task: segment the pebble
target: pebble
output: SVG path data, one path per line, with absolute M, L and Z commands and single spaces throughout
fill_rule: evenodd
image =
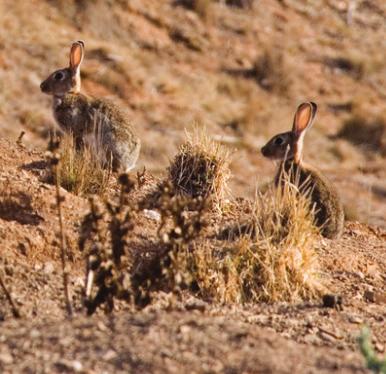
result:
M 145 216 L 146 217 L 152 220 L 157 221 L 157 222 L 161 220 L 161 214 L 154 210 L 143 209 L 145 210 L 143 212 Z
M 115 359 L 117 357 L 117 353 L 111 349 L 107 351 L 103 356 L 103 360 L 105 361 L 109 361 Z
M 363 323 L 363 319 L 358 316 L 353 315 L 349 315 L 348 317 L 348 321 L 351 323 L 356 324 L 361 324 Z
M 364 294 L 364 297 L 367 301 L 379 304 L 386 304 L 386 292 L 379 292 L 366 290 Z
M 186 310 L 196 310 L 203 311 L 206 309 L 207 305 L 207 303 L 202 300 L 198 299 L 194 297 L 191 297 L 186 301 L 185 306 Z
M 45 274 L 52 274 L 54 272 L 55 268 L 53 263 L 52 262 L 48 262 L 44 264 L 44 268 L 43 270 Z
M 7 365 L 12 364 L 14 360 L 13 361 L 13 356 L 8 352 L 3 352 L 1 353 L 0 354 L 0 362 Z

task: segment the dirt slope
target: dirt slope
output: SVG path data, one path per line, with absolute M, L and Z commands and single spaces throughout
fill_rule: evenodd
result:
M 366 372 L 356 344 L 356 338 L 363 323 L 371 327 L 376 353 L 384 355 L 386 344 L 385 300 L 374 296 L 384 292 L 386 280 L 386 156 L 385 55 L 386 7 L 383 1 L 357 1 L 357 8 L 349 25 L 347 2 L 320 0 L 302 4 L 296 1 L 256 1 L 252 9 L 227 6 L 225 1 L 214 1 L 203 10 L 189 9 L 188 2 L 148 0 L 119 1 L 39 1 L 19 2 L 4 0 L 0 2 L 0 220 L 1 264 L 6 282 L 23 316 L 21 320 L 14 320 L 4 294 L 0 291 L 0 372 L 27 372 L 129 372 L 362 373 Z M 233 152 L 231 190 L 233 196 L 253 197 L 256 187 L 272 179 L 275 165 L 263 159 L 258 150 L 271 136 L 290 127 L 294 110 L 301 100 L 314 100 L 320 105 L 317 120 L 306 140 L 306 159 L 318 165 L 337 186 L 345 203 L 349 220 L 342 239 L 335 242 L 321 240 L 317 251 L 331 292 L 343 296 L 343 310 L 322 308 L 320 300 L 295 304 L 283 303 L 220 307 L 184 294 L 178 297 L 160 294 L 155 302 L 139 313 L 119 304 L 113 317 L 84 317 L 80 302 L 84 265 L 77 243 L 79 225 L 88 208 L 87 200 L 62 190 L 64 220 L 69 251 L 68 256 L 75 315 L 72 321 L 65 321 L 54 186 L 45 182 L 47 137 L 54 124 L 51 111 L 51 99 L 40 93 L 39 84 L 53 70 L 66 64 L 70 42 L 79 39 L 86 41 L 86 55 L 82 70 L 83 88 L 88 94 L 112 97 L 128 108 L 144 144 L 138 168 L 145 166 L 155 177 L 164 174 L 166 165 L 184 138 L 185 130 L 203 123 L 213 138 L 227 145 Z M 139 216 L 135 241 L 144 246 L 156 235 L 157 225 L 150 218 Z M 16 145 L 20 131 L 27 131 L 22 145 Z
M 336 242 L 321 240 L 318 253 L 330 291 L 343 297 L 343 310 L 321 308 L 321 300 L 296 304 L 284 303 L 237 306 L 222 306 L 199 300 L 185 293 L 177 297 L 161 293 L 143 312 L 134 312 L 119 303 L 113 317 L 83 317 L 80 300 L 83 278 L 83 261 L 76 245 L 77 231 L 82 217 L 87 210 L 87 202 L 64 191 L 63 213 L 69 245 L 68 262 L 70 273 L 70 286 L 75 313 L 73 321 L 65 321 L 57 230 L 58 225 L 54 201 L 54 187 L 41 181 L 43 154 L 24 149 L 11 142 L 0 141 L 2 159 L 1 181 L 10 180 L 18 196 L 30 196 L 29 204 L 12 208 L 13 216 L 1 216 L 2 253 L 1 262 L 5 273 L 4 278 L 23 317 L 20 321 L 13 318 L 8 304 L 2 293 L 0 360 L 1 372 L 101 372 L 105 371 L 128 372 L 260 372 L 336 372 L 358 373 L 365 372 L 355 341 L 361 325 L 367 324 L 373 331 L 373 341 L 378 352 L 384 352 L 386 341 L 384 300 L 369 300 L 369 294 L 382 294 L 386 279 L 385 232 L 357 223 L 348 223 L 343 238 Z M 156 234 L 157 225 L 150 219 L 140 215 L 133 243 L 143 243 Z M 0 206 L 2 213 L 6 199 L 2 197 Z

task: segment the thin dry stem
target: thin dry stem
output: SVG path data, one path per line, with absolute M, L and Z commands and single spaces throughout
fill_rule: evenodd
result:
M 15 318 L 21 318 L 21 314 L 19 310 L 14 302 L 10 293 L 6 286 L 5 282 L 3 278 L 2 274 L 0 274 L 0 287 L 2 288 L 5 295 L 10 305 L 12 313 Z

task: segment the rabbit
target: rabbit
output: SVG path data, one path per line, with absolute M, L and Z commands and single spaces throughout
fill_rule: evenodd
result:
M 312 102 L 306 102 L 299 105 L 295 114 L 293 124 L 292 131 L 279 134 L 273 137 L 261 150 L 262 155 L 267 158 L 275 160 L 282 160 L 275 178 L 275 182 L 276 186 L 281 185 L 285 182 L 285 175 L 287 175 L 291 182 L 298 186 L 301 193 L 310 195 L 312 203 L 315 208 L 315 223 L 321 230 L 321 234 L 325 237 L 332 239 L 338 238 L 342 235 L 344 226 L 344 212 L 342 203 L 334 187 L 319 170 L 304 163 L 302 159 L 303 153 L 303 146 L 304 136 L 307 130 L 311 127 L 316 115 L 317 109 L 317 105 Z
M 72 44 L 70 52 L 70 59 L 68 67 L 53 72 L 40 86 L 42 92 L 53 96 L 53 111 L 55 120 L 64 132 L 72 133 L 77 148 L 91 143 L 91 150 L 102 150 L 102 159 L 105 163 L 110 162 L 114 171 L 120 170 L 126 172 L 134 168 L 140 153 L 140 140 L 135 134 L 126 114 L 113 103 L 105 99 L 94 98 L 81 93 L 80 67 L 84 54 L 84 41 L 77 41 Z

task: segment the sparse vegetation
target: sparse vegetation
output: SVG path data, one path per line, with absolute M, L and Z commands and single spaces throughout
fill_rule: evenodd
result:
M 385 353 L 384 314 L 385 304 L 385 180 L 386 132 L 377 127 L 385 124 L 385 59 L 384 46 L 386 3 L 382 1 L 206 0 L 40 0 L 32 1 L 0 1 L 0 250 L 0 372 L 228 372 L 273 372 L 294 373 L 340 371 L 349 373 L 366 371 L 365 362 L 353 338 L 362 322 L 372 327 L 364 354 L 368 365 L 378 369 Z M 50 71 L 68 63 L 67 46 L 80 38 L 88 44 L 81 76 L 85 95 L 116 99 L 128 112 L 142 142 L 138 168 L 145 166 L 148 172 L 135 178 L 111 174 L 108 160 L 99 161 L 91 145 L 77 149 L 72 138 L 63 137 L 57 155 L 43 154 L 53 124 L 52 101 L 38 91 L 40 82 Z M 273 180 L 274 166 L 262 158 L 258 149 L 274 134 L 289 128 L 295 105 L 306 100 L 318 102 L 319 114 L 311 135 L 306 137 L 305 158 L 322 169 L 336 186 L 352 217 L 339 241 L 319 237 L 305 199 L 293 199 L 293 191 L 265 190 Z M 230 164 L 229 195 L 225 183 L 216 183 L 216 170 L 228 175 L 229 156 L 214 158 L 211 149 L 203 158 L 201 140 L 197 147 L 184 145 L 186 153 L 174 164 L 185 129 L 196 123 L 206 123 L 208 139 L 237 149 Z M 64 274 L 68 273 L 69 296 L 74 318 L 66 320 Z M 49 160 L 63 158 L 62 179 L 53 177 L 57 171 L 49 173 Z M 325 284 L 328 290 L 332 305 L 317 296 Z M 175 166 L 174 184 L 168 166 Z M 255 198 L 256 184 L 260 190 Z M 360 121 L 346 125 L 352 119 Z
M 88 314 L 93 314 L 99 306 L 105 305 L 106 311 L 111 312 L 114 307 L 114 299 L 122 299 L 129 302 L 132 298 L 131 275 L 133 263 L 133 254 L 127 244 L 128 236 L 134 227 L 134 219 L 140 208 L 129 199 L 129 194 L 133 191 L 135 184 L 126 174 L 122 174 L 119 179 L 121 187 L 120 195 L 117 201 L 111 199 L 102 206 L 93 198 L 90 199 L 90 212 L 83 219 L 79 241 L 79 246 L 86 258 L 87 266 L 85 289 L 85 304 Z
M 381 116 L 375 117 L 370 115 L 358 113 L 355 113 L 343 123 L 343 126 L 339 132 L 338 137 L 344 138 L 357 145 L 363 150 L 368 151 L 379 152 L 382 154 L 386 154 L 386 122 Z
M 288 95 L 291 85 L 291 72 L 286 63 L 285 56 L 283 53 L 271 48 L 263 51 L 254 64 L 248 75 L 254 78 L 261 87 L 268 91 L 283 95 Z
M 291 301 L 316 297 L 322 288 L 315 248 L 318 232 L 313 224 L 308 199 L 297 196 L 293 188 L 286 188 L 285 190 L 269 191 L 258 196 L 254 209 L 253 221 L 245 224 L 236 224 L 230 237 L 230 241 L 217 245 L 205 240 L 188 247 L 183 248 L 173 256 L 173 266 L 180 279 L 188 279 L 203 297 L 212 299 L 222 303 L 237 303 L 287 300 Z M 237 239 L 232 240 L 235 235 Z
M 106 163 L 100 153 L 102 149 L 99 147 L 95 148 L 88 144 L 77 150 L 72 134 L 64 134 L 60 141 L 60 147 L 58 151 L 61 162 L 58 167 L 58 176 L 60 185 L 68 191 L 78 195 L 86 196 L 92 194 L 103 195 L 108 188 L 111 177 L 111 168 L 110 163 Z
M 56 202 L 57 214 L 59 225 L 59 238 L 60 252 L 62 271 L 63 288 L 65 304 L 68 317 L 71 318 L 73 314 L 70 292 L 69 283 L 69 270 L 66 264 L 67 262 L 67 253 L 65 232 L 62 212 L 62 208 L 63 198 L 60 191 L 60 182 L 58 174 L 59 172 L 59 166 L 61 163 L 60 157 L 57 153 L 59 146 L 59 141 L 54 141 L 52 138 L 49 145 L 49 161 L 51 169 L 52 175 L 54 176 L 55 182 Z
M 188 140 L 180 147 L 178 152 L 169 166 L 169 177 L 176 191 L 194 198 L 199 197 L 213 199 L 216 204 L 220 205 L 227 191 L 227 182 L 230 175 L 229 166 L 229 152 L 221 145 L 213 141 L 203 129 L 196 129 L 193 134 L 188 134 Z
M 358 337 L 358 341 L 359 347 L 364 358 L 366 362 L 366 367 L 376 374 L 386 374 L 386 356 L 382 359 L 378 358 L 373 349 L 371 342 L 370 332 L 368 328 L 364 327 L 361 332 L 360 336 Z

